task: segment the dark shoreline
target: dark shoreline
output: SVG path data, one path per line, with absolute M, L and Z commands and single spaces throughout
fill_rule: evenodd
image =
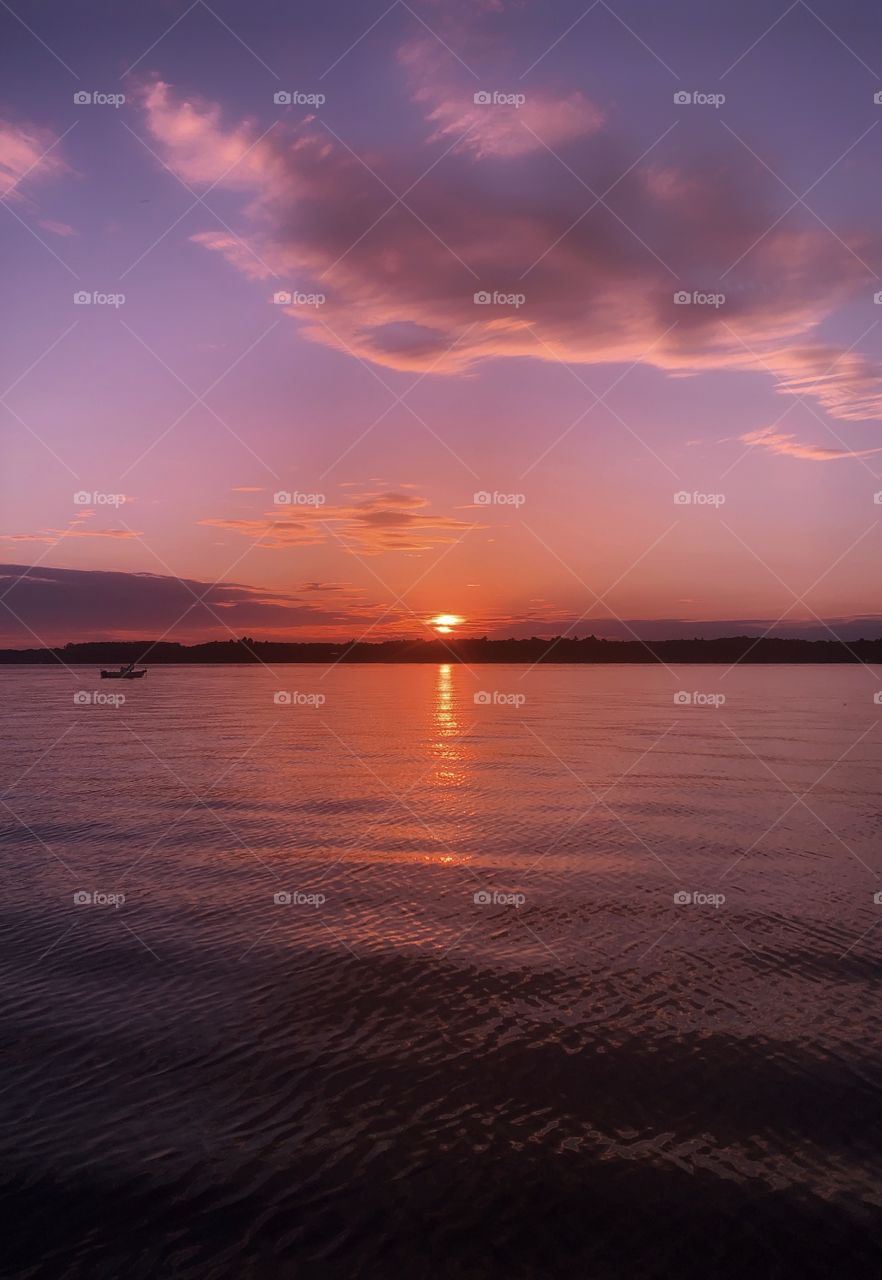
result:
M 414 663 L 513 664 L 734 664 L 785 665 L 808 664 L 882 664 L 882 639 L 849 642 L 742 636 L 712 639 L 645 641 L 604 640 L 592 636 L 584 639 L 561 638 L 513 640 L 462 639 L 448 642 L 401 640 L 372 643 L 354 641 L 343 644 L 271 642 L 244 639 L 187 645 L 163 641 L 101 641 L 71 644 L 54 648 L 0 650 L 0 665 L 95 664 L 145 663 L 149 665 L 347 664 L 410 664 Z

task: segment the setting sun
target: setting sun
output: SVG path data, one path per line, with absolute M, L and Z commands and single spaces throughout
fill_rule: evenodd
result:
M 440 614 L 430 619 L 430 623 L 437 632 L 444 634 L 449 634 L 455 626 L 464 621 L 464 618 L 458 615 L 448 614 Z

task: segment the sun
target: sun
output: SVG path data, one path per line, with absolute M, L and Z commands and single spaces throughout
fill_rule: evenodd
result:
M 454 627 L 466 620 L 458 615 L 445 613 L 437 615 L 430 619 L 430 624 L 435 630 L 441 634 L 449 634 L 453 632 Z

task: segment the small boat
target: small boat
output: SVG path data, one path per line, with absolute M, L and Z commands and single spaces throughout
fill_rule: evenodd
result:
M 114 679 L 133 679 L 140 678 L 146 675 L 146 668 L 136 668 L 134 663 L 122 667 L 117 670 L 101 669 L 100 674 L 101 678 Z

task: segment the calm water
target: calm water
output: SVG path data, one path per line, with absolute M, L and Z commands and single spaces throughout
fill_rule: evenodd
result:
M 495 1277 L 790 1277 L 879 1274 L 881 1083 L 879 1029 L 881 771 L 882 671 L 841 668 L 700 668 L 336 667 L 153 669 L 142 682 L 101 683 L 93 670 L 2 669 L 2 1178 L 9 1208 L 3 1237 L 4 1275 L 59 1278 Z M 726 696 L 725 705 L 675 705 L 676 690 Z M 74 699 L 76 692 L 126 695 L 120 707 Z

